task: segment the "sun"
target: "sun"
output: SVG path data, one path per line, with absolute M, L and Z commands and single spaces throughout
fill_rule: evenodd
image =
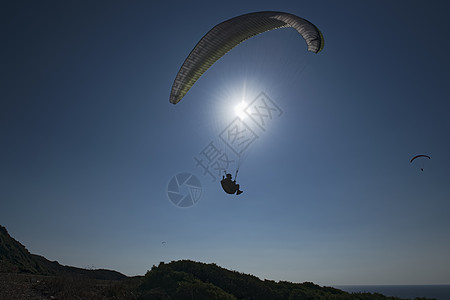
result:
M 244 101 L 242 101 L 236 105 L 234 109 L 235 114 L 242 120 L 244 120 L 245 119 L 247 115 L 245 111 L 246 107 L 247 107 L 247 103 Z

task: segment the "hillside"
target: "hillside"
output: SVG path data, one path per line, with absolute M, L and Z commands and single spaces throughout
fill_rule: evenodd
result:
M 125 279 L 126 276 L 116 271 L 106 270 L 101 269 L 97 270 L 89 270 L 68 266 L 64 266 L 55 261 L 50 261 L 43 257 L 38 255 L 32 254 L 27 250 L 25 246 L 11 237 L 5 227 L 0 225 L 0 273 L 20 273 L 42 275 L 51 275 L 55 276 L 70 275 L 79 275 L 88 278 L 104 280 L 116 280 Z
M 375 293 L 348 293 L 332 287 L 322 287 L 311 282 L 295 283 L 280 281 L 263 280 L 251 275 L 225 269 L 214 264 L 208 264 L 186 260 L 172 262 L 168 264 L 162 263 L 158 266 L 154 266 L 145 276 L 139 289 L 144 299 L 223 299 L 243 299 L 268 300 L 287 299 L 291 300 L 316 299 L 350 300 L 355 299 L 363 300 L 368 299 L 400 299 L 393 297 L 388 297 Z
M 399 298 L 387 297 L 380 294 L 362 293 L 355 293 L 351 294 L 332 287 L 322 287 L 311 282 L 295 283 L 281 281 L 261 280 L 255 276 L 225 269 L 214 264 L 208 264 L 186 260 L 175 261 L 166 264 L 162 262 L 157 266 L 153 266 L 144 276 L 128 277 L 118 272 L 109 270 L 91 270 L 61 265 L 57 262 L 52 262 L 41 256 L 32 254 L 20 243 L 11 237 L 5 228 L 0 225 L 0 299 L 130 299 L 203 299 L 207 300 L 222 299 L 256 299 L 261 300 L 268 299 L 272 300 L 283 299 L 332 299 L 336 300 L 395 299 Z

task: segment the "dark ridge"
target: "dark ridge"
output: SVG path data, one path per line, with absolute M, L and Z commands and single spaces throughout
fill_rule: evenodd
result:
M 91 270 L 68 266 L 64 266 L 55 261 L 51 261 L 41 256 L 30 253 L 22 244 L 11 237 L 5 227 L 0 225 L 0 273 L 16 273 L 31 274 L 53 276 L 80 276 L 86 278 L 105 280 L 120 280 L 128 277 L 116 271 L 100 269 L 96 270 Z
M 288 299 L 292 300 L 299 299 L 322 299 L 345 300 L 357 299 L 361 300 L 372 299 L 401 299 L 394 297 L 389 297 L 376 293 L 348 293 L 332 287 L 322 287 L 311 282 L 297 283 L 282 281 L 262 280 L 255 276 L 225 269 L 214 264 L 208 264 L 186 260 L 180 260 L 166 264 L 162 262 L 158 266 L 154 266 L 145 276 L 139 289 L 142 299 L 249 299 L 267 300 Z

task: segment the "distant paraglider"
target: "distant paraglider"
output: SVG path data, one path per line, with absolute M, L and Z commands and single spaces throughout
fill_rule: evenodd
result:
M 292 14 L 280 12 L 265 11 L 246 14 L 232 18 L 219 24 L 214 27 L 205 35 L 201 39 L 187 57 L 174 80 L 170 96 L 170 103 L 177 104 L 186 94 L 200 77 L 218 60 L 233 48 L 248 39 L 261 33 L 279 28 L 293 27 L 303 37 L 308 47 L 308 51 L 315 53 L 319 53 L 324 47 L 324 40 L 322 34 L 315 25 L 304 19 Z
M 410 163 L 414 163 L 412 162 L 419 158 L 420 159 L 426 158 L 431 159 L 431 157 L 427 155 L 421 154 L 419 155 L 417 155 L 412 158 L 411 157 Z M 421 167 L 421 171 L 425 170 L 424 169 L 423 164 L 422 162 L 420 169 Z

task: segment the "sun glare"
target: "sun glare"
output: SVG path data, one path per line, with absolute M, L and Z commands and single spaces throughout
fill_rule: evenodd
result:
M 245 119 L 246 116 L 245 109 L 247 107 L 247 103 L 245 101 L 241 101 L 240 103 L 236 105 L 234 109 L 235 113 L 241 120 Z

